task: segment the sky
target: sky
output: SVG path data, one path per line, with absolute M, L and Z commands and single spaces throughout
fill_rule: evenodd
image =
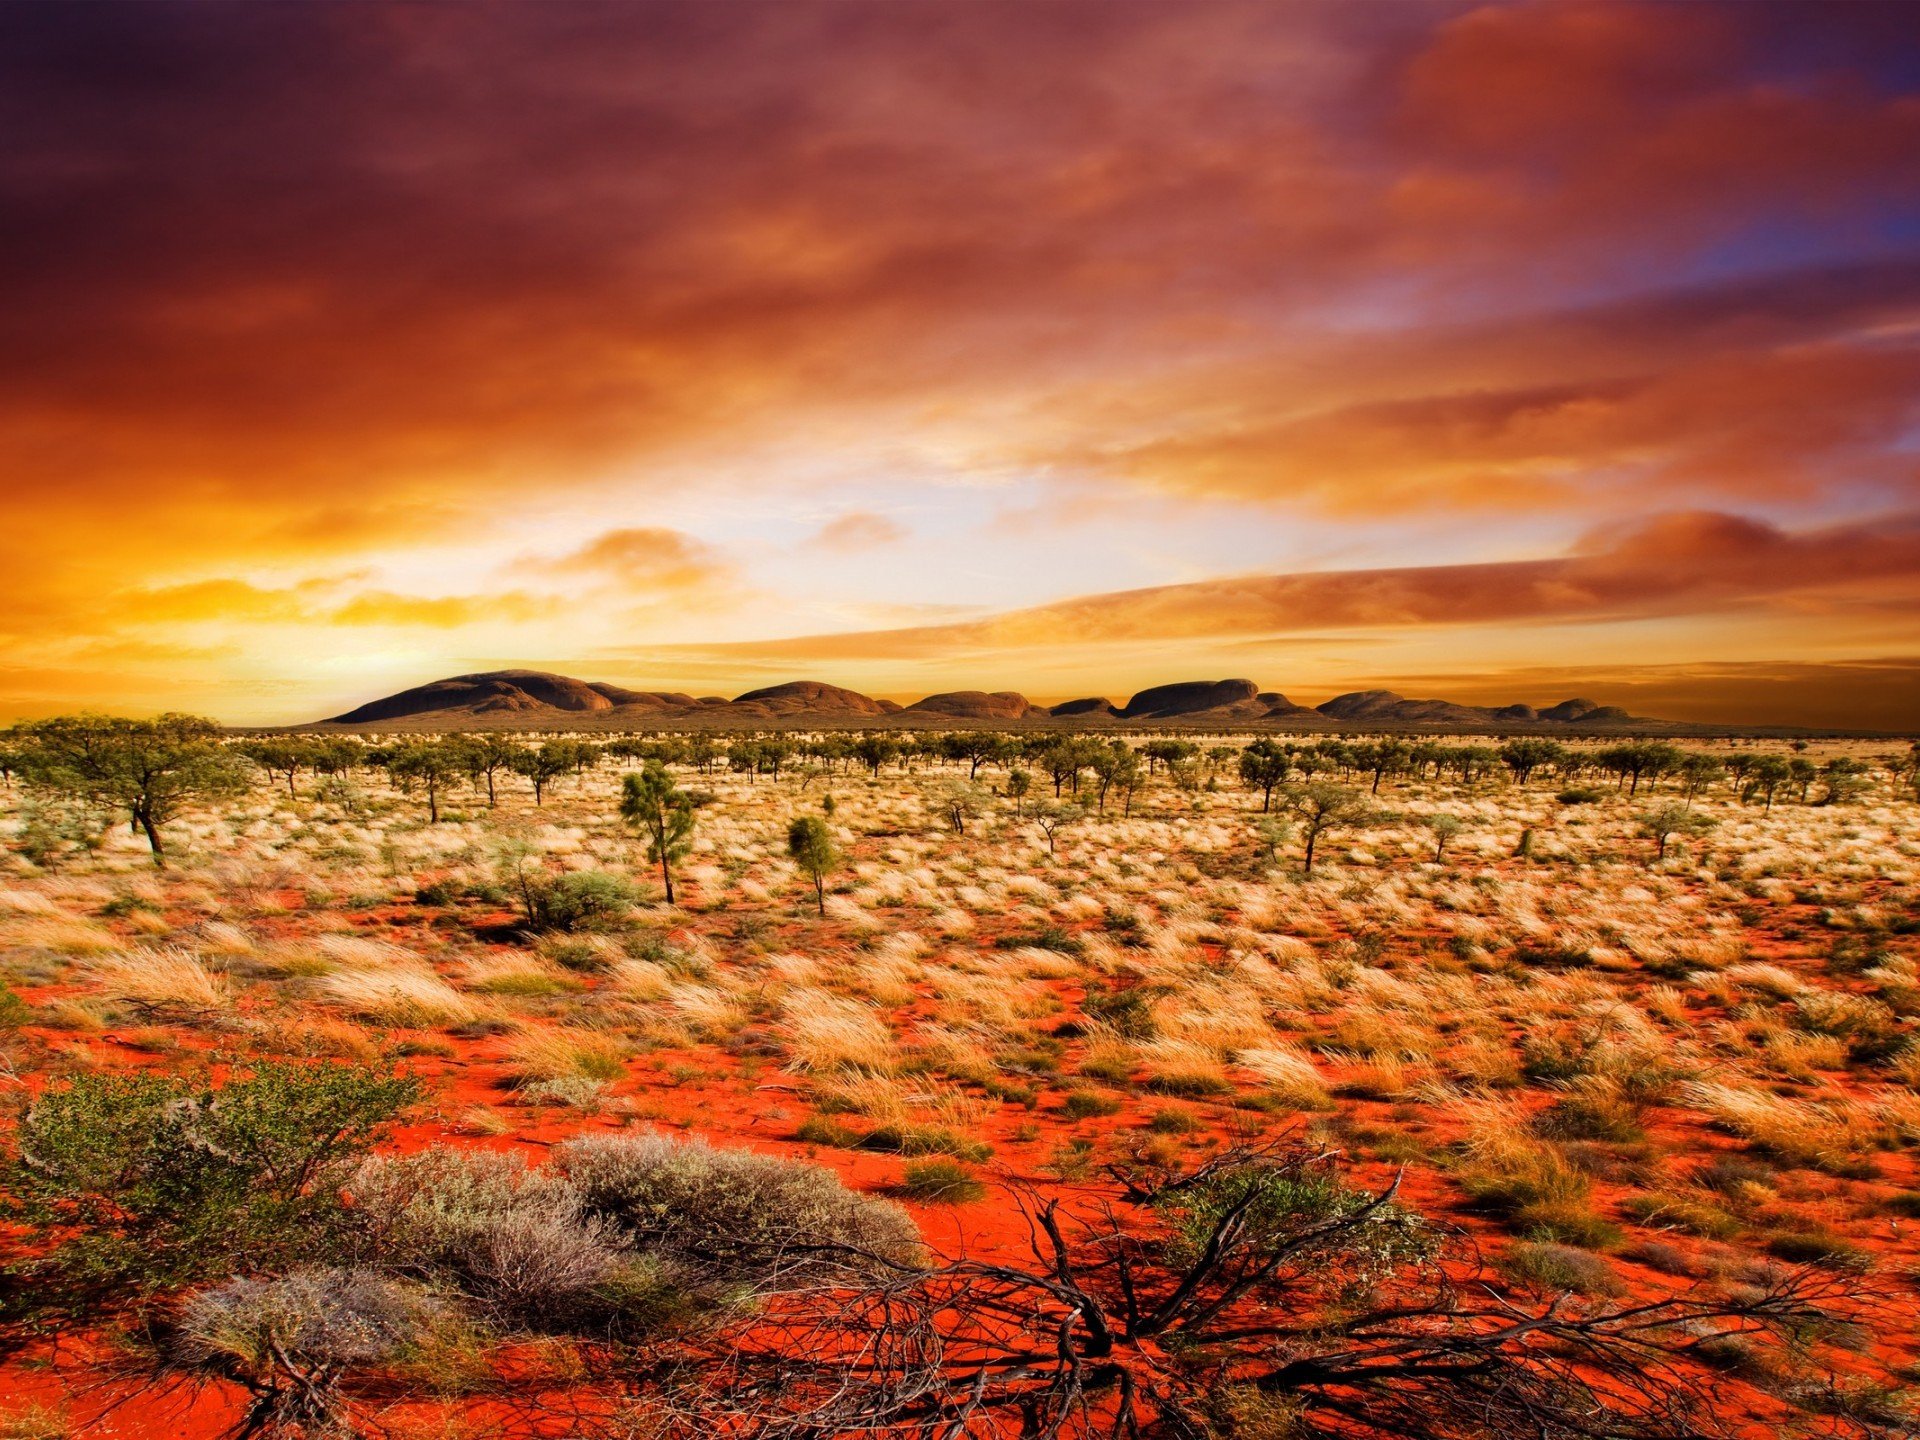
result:
M 1246 676 L 1308 704 L 1361 687 L 1492 704 L 1583 696 L 1674 719 L 1920 728 L 1920 33 L 1908 4 L 1239 4 L 1213 0 L 809 0 L 505 4 L 14 3 L 0 18 L 0 716 L 184 709 L 243 724 L 307 721 L 428 678 L 515 665 L 702 695 L 809 677 L 905 700 L 956 687 L 1115 697 L 1167 680 Z

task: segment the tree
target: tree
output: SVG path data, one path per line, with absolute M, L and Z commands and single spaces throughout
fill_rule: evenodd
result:
M 298 800 L 295 779 L 298 769 L 314 765 L 317 758 L 316 747 L 311 742 L 280 738 L 248 741 L 235 748 L 264 769 L 270 781 L 277 772 L 285 774 L 289 798 Z
M 1444 812 L 1427 816 L 1426 824 L 1435 838 L 1434 862 L 1442 863 L 1447 845 L 1464 827 L 1464 822 L 1460 816 Z
M 1763 755 L 1754 758 L 1747 770 L 1747 775 L 1741 793 L 1743 802 L 1749 803 L 1757 796 L 1764 797 L 1764 812 L 1769 814 L 1777 789 L 1791 778 L 1790 765 L 1785 758 L 1775 755 Z
M 1292 768 L 1293 756 L 1291 750 L 1270 739 L 1260 739 L 1252 742 L 1240 753 L 1239 768 L 1242 780 L 1251 788 L 1259 789 L 1263 795 L 1262 814 L 1270 811 L 1274 789 L 1285 781 Z
M 1030 791 L 1032 780 L 1030 773 L 1022 769 L 1014 769 L 1009 772 L 1006 781 L 1006 793 L 1014 800 L 1017 819 L 1021 814 L 1023 797 Z
M 413 742 L 402 747 L 392 759 L 390 771 L 396 783 L 405 787 L 416 781 L 424 787 L 429 808 L 430 823 L 439 823 L 438 801 L 441 790 L 452 786 L 461 775 L 468 773 L 462 749 L 451 741 L 430 741 Z
M 1565 755 L 1564 747 L 1551 740 L 1542 738 L 1518 738 L 1508 741 L 1499 748 L 1499 758 L 1511 772 L 1516 783 L 1525 786 L 1534 770 L 1544 766 L 1557 764 Z
M 1822 768 L 1821 777 L 1825 786 L 1825 791 L 1819 803 L 1823 805 L 1841 804 L 1858 797 L 1866 789 L 1870 768 L 1866 763 L 1852 757 L 1840 756 L 1831 760 Z
M 550 741 L 536 748 L 521 750 L 509 759 L 509 767 L 531 781 L 537 806 L 544 804 L 544 792 L 553 781 L 577 768 L 570 746 L 564 741 Z
M 1141 776 L 1139 757 L 1124 740 L 1116 739 L 1092 754 L 1091 764 L 1097 783 L 1097 806 L 1102 815 L 1109 791 L 1116 786 L 1128 797 L 1127 807 L 1130 814 L 1131 795 Z
M 1357 791 L 1331 782 L 1317 781 L 1287 787 L 1283 793 L 1283 804 L 1297 819 L 1305 839 L 1303 866 L 1306 875 L 1312 875 L 1316 846 L 1321 834 L 1356 821 L 1368 812 L 1367 802 Z
M 876 734 L 863 734 L 853 745 L 851 753 L 866 766 L 874 778 L 878 779 L 883 766 L 899 756 L 899 744 L 888 736 Z
M 663 763 L 653 759 L 638 773 L 627 773 L 622 780 L 621 818 L 629 825 L 645 833 L 648 838 L 648 858 L 660 867 L 667 904 L 675 904 L 672 865 L 689 855 L 696 822 L 694 799 L 677 785 Z
M 830 830 L 825 820 L 816 816 L 800 816 L 790 824 L 787 839 L 788 853 L 800 869 L 810 877 L 815 887 L 818 912 L 824 918 L 824 879 L 838 863 L 839 856 Z
M 1656 842 L 1655 862 L 1664 861 L 1670 841 L 1677 836 L 1699 836 L 1714 828 L 1716 822 L 1683 804 L 1667 804 L 1653 811 L 1644 813 L 1638 817 L 1642 836 Z
M 1084 817 L 1084 809 L 1076 804 L 1063 804 L 1059 802 L 1039 803 L 1031 813 L 1035 822 L 1041 829 L 1047 841 L 1050 856 L 1056 854 L 1056 838 L 1061 831 Z
M 1726 774 L 1726 764 L 1714 755 L 1696 752 L 1685 755 L 1678 768 L 1686 803 L 1691 804 L 1698 794 Z
M 156 866 L 166 865 L 162 828 L 192 802 L 243 793 L 248 781 L 243 758 L 219 743 L 220 726 L 214 721 L 182 714 L 167 714 L 148 721 L 93 715 L 59 717 L 22 726 L 19 764 L 30 783 L 75 796 L 123 814 L 148 839 Z
M 506 736 L 489 734 L 462 738 L 460 750 L 461 758 L 471 779 L 477 783 L 484 779 L 489 807 L 497 806 L 496 776 L 499 771 L 512 769 L 517 758 L 525 748 Z

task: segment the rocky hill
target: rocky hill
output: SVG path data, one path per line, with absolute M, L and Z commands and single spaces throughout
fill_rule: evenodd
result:
M 1637 719 L 1617 708 L 1579 697 L 1539 709 L 1523 704 L 1481 708 L 1438 699 L 1409 699 L 1387 689 L 1351 692 L 1310 708 L 1244 678 L 1181 682 L 1144 689 L 1119 706 L 1097 696 L 1041 708 L 1019 692 L 963 690 L 933 694 L 907 707 L 819 681 L 794 681 L 749 691 L 731 699 L 663 691 L 642 691 L 535 670 L 511 669 L 450 677 L 398 692 L 317 724 L 325 727 L 410 730 L 495 729 L 806 728 L 887 725 L 914 728 L 978 725 L 1275 727 L 1306 730 L 1569 731 L 1683 730 L 1687 727 Z

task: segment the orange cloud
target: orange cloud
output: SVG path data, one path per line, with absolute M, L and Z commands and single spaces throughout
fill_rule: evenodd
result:
M 1460 626 L 1493 623 L 1527 627 L 1782 606 L 1891 610 L 1911 621 L 1920 640 L 1920 514 L 1799 533 L 1724 513 L 1664 515 L 1589 537 L 1573 554 L 1548 560 L 1238 577 L 1082 597 L 972 621 L 677 649 L 760 660 L 911 659 L 973 651 L 1259 635 L 1278 636 L 1351 628 Z

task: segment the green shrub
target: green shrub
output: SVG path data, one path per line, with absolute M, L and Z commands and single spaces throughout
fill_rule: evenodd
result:
M 1495 1260 L 1496 1268 L 1514 1282 L 1534 1289 L 1551 1292 L 1561 1291 L 1590 1296 L 1615 1296 L 1624 1292 L 1624 1286 L 1606 1261 L 1581 1249 L 1553 1242 L 1522 1241 L 1512 1245 Z
M 190 1300 L 169 1343 L 168 1360 L 175 1369 L 221 1377 L 244 1386 L 255 1398 L 247 1418 L 251 1433 L 297 1435 L 334 1433 L 345 1419 L 338 1378 L 347 1370 L 392 1364 L 415 1352 L 432 1332 L 449 1321 L 446 1310 L 422 1288 L 366 1269 L 310 1269 L 278 1277 L 233 1279 Z
M 1123 1107 L 1119 1099 L 1091 1090 L 1073 1090 L 1064 1095 L 1060 1108 L 1062 1113 L 1073 1120 L 1110 1116 L 1119 1112 Z
M 571 932 L 610 928 L 628 915 L 639 897 L 633 885 L 622 877 L 603 871 L 576 871 L 553 876 L 529 877 L 524 888 L 529 923 L 535 929 Z
M 913 1162 L 907 1165 L 902 1183 L 899 1188 L 901 1194 L 924 1203 L 960 1204 L 978 1200 L 986 1194 L 986 1188 L 967 1167 L 952 1159 L 939 1158 Z
M 444 907 L 456 904 L 462 898 L 463 890 L 459 883 L 449 878 L 441 878 L 417 885 L 414 894 L 416 903 L 427 906 Z
M 32 1010 L 5 982 L 0 982 L 0 1033 L 16 1030 L 30 1021 Z
M 990 1157 L 993 1148 L 987 1143 L 970 1139 L 947 1127 L 934 1125 L 890 1124 L 877 1127 L 862 1138 L 859 1148 L 908 1156 L 945 1155 L 981 1161 Z
M 147 1073 L 83 1076 L 44 1093 L 30 1108 L 19 1126 L 18 1155 L 4 1169 L 4 1187 L 16 1219 L 47 1245 L 5 1271 L 10 1302 L 38 1308 L 134 1300 L 157 1288 L 223 1276 L 239 1264 L 255 1269 L 324 1257 L 336 1246 L 345 1215 L 336 1181 L 342 1165 L 369 1150 L 388 1122 L 415 1099 L 418 1087 L 406 1076 L 348 1066 L 265 1063 L 216 1089 L 186 1077 Z
M 555 1149 L 556 1163 L 579 1190 L 588 1212 L 608 1219 L 635 1248 L 712 1280 L 796 1286 L 824 1279 L 868 1276 L 888 1265 L 917 1265 L 922 1255 L 918 1233 L 908 1215 L 896 1205 L 850 1191 L 830 1172 L 818 1166 L 650 1135 L 576 1137 Z
M 1124 1036 L 1133 1039 L 1151 1039 L 1157 1032 L 1151 1009 L 1153 995 L 1146 987 L 1137 986 L 1113 991 L 1089 990 L 1082 1003 L 1082 1010 L 1087 1019 L 1105 1024 Z

